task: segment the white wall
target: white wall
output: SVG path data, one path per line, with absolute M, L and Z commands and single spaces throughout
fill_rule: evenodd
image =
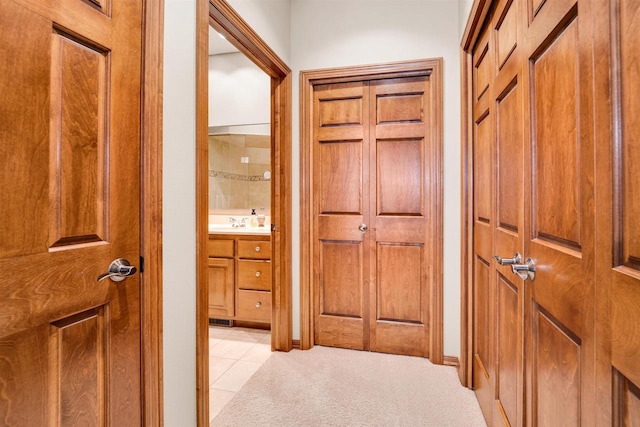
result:
M 163 147 L 163 325 L 164 401 L 164 422 L 167 427 L 196 426 L 196 391 L 195 350 L 196 346 L 195 321 L 195 112 L 195 0 L 165 0 L 164 42 Z
M 290 0 L 228 0 L 228 2 L 239 14 L 268 45 L 286 64 L 290 64 Z
M 168 427 L 196 426 L 195 303 L 196 297 L 195 267 L 195 104 L 195 22 L 196 0 L 165 0 L 164 34 L 163 153 L 163 256 L 164 260 L 163 307 L 164 425 Z M 274 0 L 237 0 L 231 2 L 252 25 L 282 59 L 289 60 L 289 14 L 288 1 Z
M 247 58 L 244 54 L 238 52 L 209 56 L 209 126 L 222 126 L 239 125 L 270 122 L 270 77 Z
M 449 0 L 434 0 L 426 1 L 404 0 L 385 1 L 375 0 L 362 1 L 358 0 L 331 1 L 323 0 L 292 0 L 291 19 L 291 53 L 294 76 L 293 93 L 293 197 L 294 271 L 293 302 L 294 338 L 299 338 L 299 236 L 299 151 L 299 70 L 439 57 L 444 57 L 444 272 L 444 355 L 458 356 L 460 351 L 460 268 L 459 264 L 460 218 L 460 143 L 459 139 L 460 113 L 458 12 L 458 2 Z

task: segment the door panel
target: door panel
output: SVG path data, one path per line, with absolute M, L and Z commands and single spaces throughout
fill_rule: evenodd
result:
M 594 406 L 594 285 L 594 194 L 593 113 L 592 40 L 588 2 L 547 1 L 541 7 L 529 29 L 527 53 L 530 86 L 528 92 L 529 146 L 525 153 L 525 164 L 531 167 L 525 170 L 525 186 L 531 197 L 525 197 L 525 211 L 531 220 L 526 233 L 525 254 L 536 262 L 536 280 L 526 282 L 530 290 L 526 299 L 527 366 L 529 381 L 527 414 L 534 425 L 579 425 L 588 417 Z
M 613 373 L 613 408 L 614 426 L 640 426 L 640 222 L 638 218 L 640 214 L 637 191 L 640 185 L 640 173 L 637 166 L 640 161 L 640 141 L 638 137 L 640 130 L 640 102 L 637 97 L 640 86 L 640 75 L 637 65 L 640 58 L 640 40 L 637 35 L 640 30 L 640 3 L 627 0 L 613 1 L 609 23 L 612 28 L 612 58 L 614 70 L 611 92 L 618 96 L 613 105 L 612 124 L 615 136 L 611 147 L 613 184 L 606 189 L 611 192 L 610 201 L 613 215 L 611 232 L 612 254 L 601 262 L 610 275 L 611 285 L 610 291 L 611 369 Z
M 368 173 L 368 163 L 365 158 L 365 137 L 368 133 L 368 88 L 363 82 L 315 86 L 314 95 L 314 156 L 316 163 L 314 178 L 316 184 L 314 238 L 314 251 L 317 255 L 314 268 L 315 283 L 314 290 L 315 333 L 314 340 L 316 344 L 368 350 L 369 341 L 367 320 L 368 292 L 364 278 L 368 266 L 368 258 L 365 254 L 365 235 L 358 228 L 368 214 L 368 193 L 363 185 Z
M 117 284 L 110 280 L 96 281 L 114 259 L 123 257 L 137 265 L 140 248 L 140 187 L 141 5 L 136 2 L 117 1 L 92 5 L 76 1 L 42 2 L 27 0 L 7 0 L 0 3 L 0 93 L 0 219 L 0 301 L 0 375 L 3 391 L 0 397 L 0 420 L 7 425 L 138 425 L 141 421 L 139 275 L 135 275 Z
M 498 278 L 497 305 L 497 333 L 496 337 L 497 343 L 497 375 L 496 400 L 503 413 L 509 425 L 516 425 L 521 416 L 521 389 L 523 385 L 522 380 L 522 321 L 521 302 L 522 298 L 519 288 L 513 284 L 505 277 L 500 274 Z
M 491 284 L 492 271 L 491 264 L 494 242 L 492 229 L 493 215 L 492 199 L 494 190 L 493 181 L 493 107 L 491 102 L 493 77 L 493 45 L 490 38 L 491 31 L 485 27 L 473 52 L 474 76 L 473 117 L 474 121 L 473 154 L 474 161 L 473 180 L 473 229 L 474 251 L 473 262 L 473 370 L 473 387 L 487 424 L 491 426 L 495 397 L 495 369 L 494 356 L 495 334 L 495 309 L 494 288 Z
M 430 82 L 428 77 L 375 80 L 370 82 L 371 118 L 372 123 L 369 148 L 370 164 L 375 166 L 375 173 L 370 174 L 369 185 L 371 197 L 370 236 L 375 259 L 371 264 L 378 267 L 370 270 L 370 291 L 372 296 L 370 308 L 372 314 L 370 320 L 371 350 L 399 354 L 406 354 L 428 357 L 430 272 L 427 261 L 429 255 L 427 249 L 433 245 L 429 240 L 427 212 L 435 211 L 435 206 L 427 202 L 431 200 L 428 184 L 432 180 L 429 169 L 433 148 L 428 134 L 429 101 Z M 387 314 L 398 315 L 395 319 L 388 318 Z M 400 274 L 403 268 L 411 273 Z M 397 272 L 391 283 L 392 272 Z
M 210 318 L 227 317 L 233 317 L 235 313 L 234 294 L 235 294 L 234 271 L 234 260 L 225 258 L 208 258 L 208 310 L 208 314 Z

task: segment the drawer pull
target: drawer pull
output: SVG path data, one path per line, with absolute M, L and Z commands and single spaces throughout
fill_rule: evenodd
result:
M 260 308 L 262 304 L 259 300 L 258 302 L 256 302 L 255 306 L 257 307 L 255 308 Z
M 260 271 L 256 271 L 255 275 L 256 277 L 260 277 L 261 276 L 261 272 Z
M 255 249 L 256 252 L 260 252 L 261 248 L 260 246 L 256 246 Z

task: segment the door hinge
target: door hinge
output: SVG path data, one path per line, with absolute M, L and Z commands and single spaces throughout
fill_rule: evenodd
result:
M 142 273 L 144 272 L 144 268 L 145 266 L 144 261 L 145 261 L 143 256 L 140 256 L 139 267 L 139 272 Z

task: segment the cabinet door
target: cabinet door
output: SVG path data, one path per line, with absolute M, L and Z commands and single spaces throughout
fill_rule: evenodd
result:
M 222 258 L 209 258 L 208 262 L 209 308 L 208 312 L 210 318 L 230 317 L 234 317 L 234 260 Z

